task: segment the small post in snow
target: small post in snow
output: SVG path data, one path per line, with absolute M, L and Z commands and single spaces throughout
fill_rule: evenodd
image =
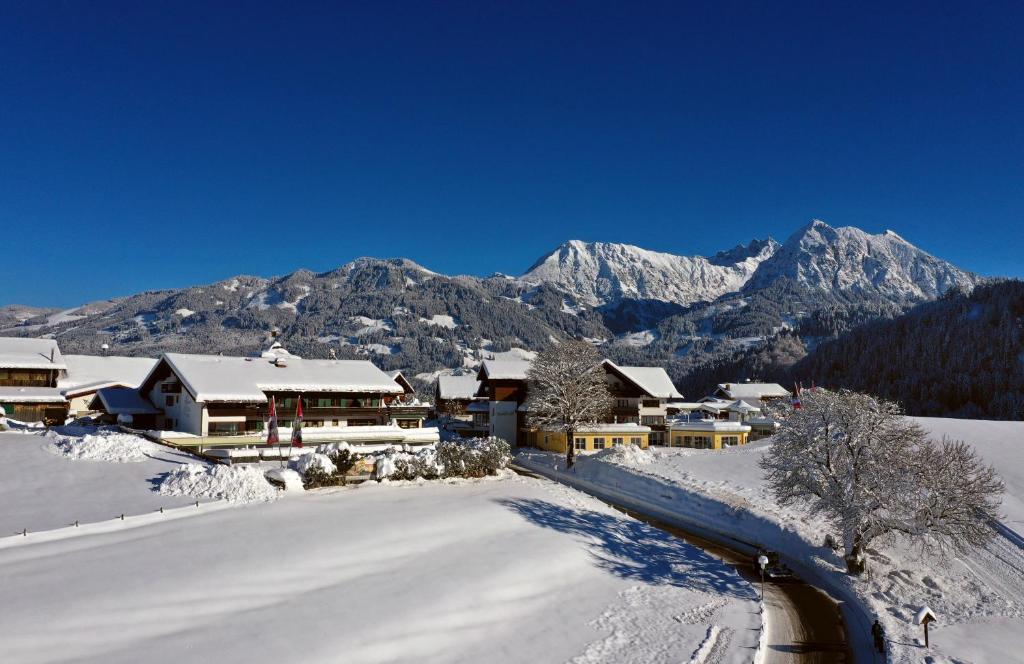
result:
M 928 627 L 929 623 L 936 621 L 936 617 L 933 611 L 926 605 L 918 611 L 915 617 L 915 623 L 923 626 L 924 630 L 925 644 L 925 648 L 929 649 L 929 631 Z

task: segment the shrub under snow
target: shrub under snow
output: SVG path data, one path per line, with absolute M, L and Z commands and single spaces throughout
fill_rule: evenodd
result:
M 439 443 L 437 447 L 437 463 L 440 467 L 442 477 L 467 477 L 474 478 L 493 475 L 507 467 L 511 461 L 511 448 L 507 442 L 497 437 L 485 438 L 461 438 Z
M 194 463 L 180 465 L 166 476 L 160 485 L 160 493 L 164 495 L 179 496 L 185 495 L 200 498 L 222 499 L 235 502 L 248 502 L 271 501 L 279 497 L 280 491 L 274 487 L 266 480 L 262 471 L 257 467 L 244 465 L 226 466 L 206 466 Z
M 118 462 L 137 462 L 142 460 L 157 448 L 154 443 L 138 436 L 112 430 L 99 430 L 95 433 L 79 436 L 59 435 L 51 445 L 51 449 L 56 453 L 72 459 L 85 459 Z
M 628 444 L 629 445 L 616 446 L 602 450 L 594 454 L 593 457 L 608 462 L 628 467 L 637 467 L 649 464 L 655 459 L 656 452 L 650 449 L 646 450 L 636 445 Z

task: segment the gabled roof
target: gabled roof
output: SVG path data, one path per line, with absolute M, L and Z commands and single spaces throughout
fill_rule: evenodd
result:
M 125 387 L 112 387 L 98 390 L 90 407 L 95 409 L 97 400 L 105 412 L 115 415 L 123 414 L 128 415 L 157 414 L 161 412 L 153 406 L 137 389 Z
M 0 337 L 0 369 L 45 369 L 66 370 L 66 364 L 55 339 L 44 339 L 9 337 Z
M 99 356 L 70 354 L 63 357 L 67 367 L 67 375 L 58 381 L 58 387 L 68 396 L 88 393 L 102 388 L 115 386 L 138 387 L 158 361 L 153 358 L 145 358 L 118 356 Z
M 790 392 L 777 383 L 761 383 L 743 382 L 741 383 L 727 383 L 718 385 L 718 390 L 727 396 L 732 399 L 739 399 L 752 398 L 756 399 L 771 398 L 782 398 L 791 396 Z
M 438 398 L 442 400 L 470 400 L 475 398 L 480 386 L 480 380 L 474 375 L 463 375 L 459 376 L 449 375 L 440 375 L 438 378 Z
M 271 359 L 171 353 L 165 353 L 143 382 L 143 391 L 147 390 L 156 373 L 165 365 L 173 371 L 196 401 L 249 402 L 266 403 L 265 391 L 296 392 L 367 392 L 387 394 L 403 394 L 403 388 L 389 376 L 370 362 L 363 360 L 325 360 L 289 358 L 283 367 Z
M 479 374 L 480 380 L 527 380 L 527 375 L 531 362 L 527 360 L 483 360 Z
M 402 387 L 405 394 L 410 394 L 415 393 L 415 388 L 404 376 L 401 371 L 391 371 L 386 374 L 393 379 L 400 387 Z
M 607 359 L 603 361 L 605 367 L 611 370 L 633 384 L 644 393 L 653 398 L 666 399 L 682 399 L 683 397 L 676 389 L 664 368 L 659 367 L 620 366 Z

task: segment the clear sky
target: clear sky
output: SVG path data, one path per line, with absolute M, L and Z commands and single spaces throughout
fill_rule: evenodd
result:
M 888 228 L 942 258 L 985 274 L 1024 275 L 1024 11 L 1020 2 L 902 3 L 667 2 L 286 3 L 135 2 L 6 2 L 0 5 L 0 303 L 67 305 L 144 290 L 205 283 L 240 273 L 269 276 L 299 269 L 328 270 L 360 256 L 406 256 L 442 273 L 521 273 L 538 257 L 568 239 L 616 241 L 682 254 L 710 253 L 756 237 L 784 238 L 813 217 L 878 233 Z

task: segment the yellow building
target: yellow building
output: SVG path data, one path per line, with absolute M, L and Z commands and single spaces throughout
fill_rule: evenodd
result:
M 614 447 L 632 444 L 644 449 L 648 447 L 652 428 L 632 423 L 607 423 L 587 427 L 574 433 L 575 448 L 576 452 L 593 452 Z M 565 432 L 559 431 L 534 430 L 527 432 L 527 443 L 540 449 L 563 453 L 567 452 Z
M 722 449 L 727 447 L 747 444 L 752 427 L 741 422 L 717 420 L 704 420 L 692 421 L 678 420 L 671 423 L 669 429 L 669 445 L 673 447 L 684 447 L 700 449 Z

